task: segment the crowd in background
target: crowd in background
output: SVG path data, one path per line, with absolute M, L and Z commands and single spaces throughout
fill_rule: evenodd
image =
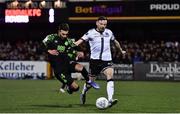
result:
M 40 50 L 41 48 L 41 43 L 37 41 L 18 41 L 16 42 L 0 42 L 0 60 L 47 60 L 47 56 L 46 52 L 44 52 Z
M 167 42 L 163 41 L 159 41 L 151 40 L 153 41 L 136 42 L 132 42 L 124 41 L 121 43 L 124 48 L 127 52 L 127 54 L 125 55 L 118 54 L 120 53 L 115 51 L 114 52 L 113 54 L 114 62 L 119 63 L 133 63 L 142 61 L 143 62 L 155 61 L 162 62 L 175 62 L 180 61 L 180 47 L 179 42 L 175 41 L 174 42 L 168 41 Z
M 119 51 L 116 50 L 114 46 L 112 46 L 113 57 L 113 61 L 116 63 L 131 63 L 143 61 L 144 62 L 152 61 L 165 62 L 163 61 L 169 62 L 173 62 L 180 61 L 180 46 L 179 42 L 175 41 L 171 42 L 171 41 L 164 42 L 166 41 L 159 41 L 151 40 L 153 41 L 138 42 L 122 41 L 120 42 L 124 50 L 126 50 L 127 54 L 126 55 L 122 55 Z M 18 41 L 14 42 L 0 42 L 0 60 L 37 60 L 41 61 L 46 60 L 48 59 L 47 54 L 46 52 L 41 49 L 41 42 L 37 41 Z M 81 61 L 88 61 L 89 55 L 88 51 L 85 52 L 86 57 L 85 58 L 80 60 Z

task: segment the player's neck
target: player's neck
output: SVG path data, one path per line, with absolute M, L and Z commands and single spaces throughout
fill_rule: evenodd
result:
M 100 31 L 97 27 L 95 30 L 101 34 L 105 31 Z

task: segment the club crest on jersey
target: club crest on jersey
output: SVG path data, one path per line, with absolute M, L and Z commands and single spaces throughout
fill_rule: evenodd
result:
M 57 48 L 58 51 L 60 52 L 64 52 L 65 50 L 65 46 L 60 46 L 60 44 Z
M 105 32 L 105 37 L 109 37 L 109 33 Z

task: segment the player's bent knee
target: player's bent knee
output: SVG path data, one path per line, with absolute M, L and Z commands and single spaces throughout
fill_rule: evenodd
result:
M 104 73 L 107 78 L 108 79 L 109 79 L 113 78 L 113 74 L 114 72 L 113 68 L 106 68 L 108 69 L 104 70 Z
M 70 86 L 68 90 L 68 93 L 71 94 L 74 92 L 78 91 L 79 90 L 79 86 L 73 87 L 74 86 Z
M 76 64 L 75 69 L 78 71 L 83 71 L 81 70 L 85 67 L 84 66 L 80 64 Z
M 76 88 L 68 87 L 67 90 L 68 93 L 71 94 L 74 92 L 78 91 L 79 90 L 79 86 Z
M 75 87 L 73 91 L 75 92 L 79 90 L 79 85 L 76 89 Z

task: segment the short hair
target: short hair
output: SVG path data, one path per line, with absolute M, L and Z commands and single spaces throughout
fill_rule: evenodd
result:
M 69 30 L 69 25 L 67 23 L 63 23 L 59 25 L 58 30 L 70 31 Z
M 103 16 L 99 16 L 101 17 L 98 17 L 97 21 L 98 19 L 98 21 L 101 20 L 107 20 L 107 17 Z

